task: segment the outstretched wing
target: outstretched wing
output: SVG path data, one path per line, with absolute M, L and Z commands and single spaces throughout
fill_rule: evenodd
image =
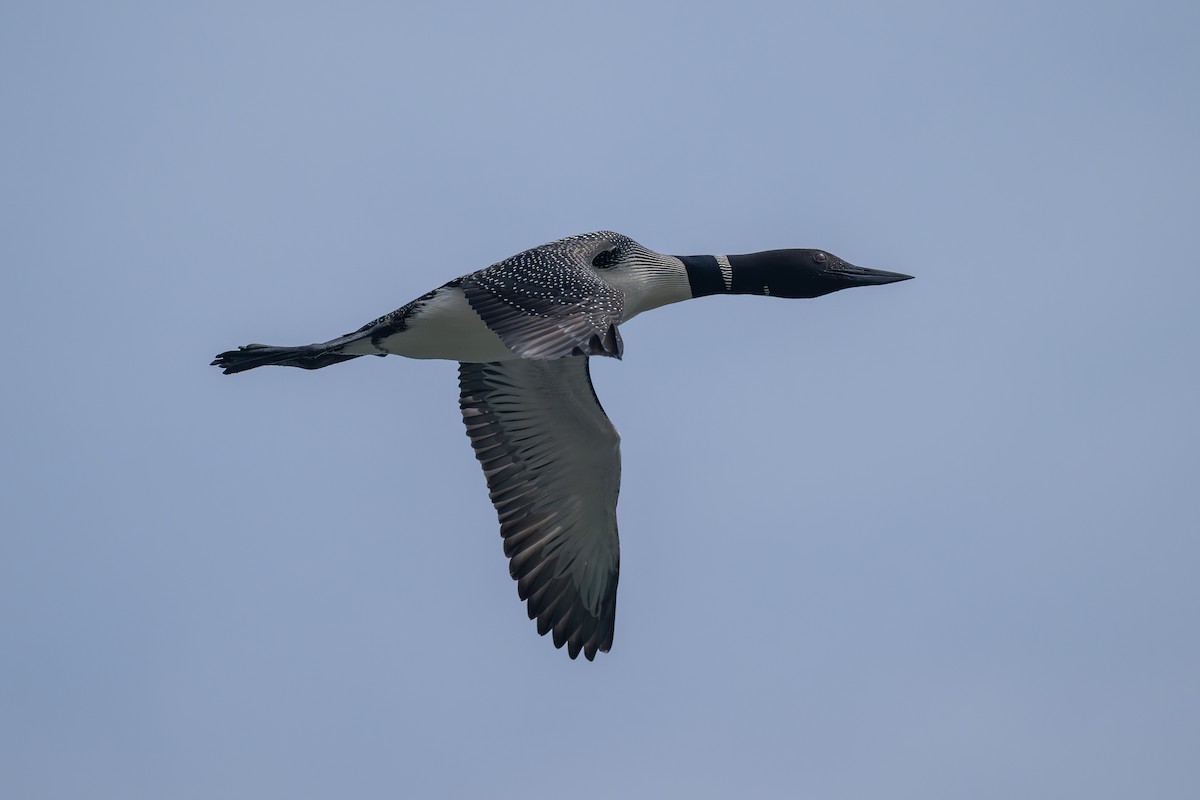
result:
M 498 516 L 511 573 L 541 636 L 552 631 L 555 647 L 566 645 L 572 660 L 582 651 L 589 661 L 612 645 L 619 560 L 616 508 L 620 477 L 619 436 L 595 397 L 585 356 L 568 358 L 460 364 L 460 404 L 468 435 L 482 465 Z
M 590 266 L 592 255 L 608 245 L 603 239 L 575 237 L 524 252 L 464 278 L 461 287 L 472 308 L 510 349 L 526 359 L 549 359 L 575 355 L 599 355 L 621 357 L 623 346 L 617 328 L 624 311 L 623 293 L 601 279 Z

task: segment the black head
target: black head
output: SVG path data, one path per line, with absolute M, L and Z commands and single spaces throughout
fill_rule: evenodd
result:
M 878 285 L 907 280 L 914 276 L 860 267 L 849 263 L 827 251 L 814 249 L 787 249 L 728 256 L 732 274 L 732 293 L 765 295 L 792 298 L 814 298 L 843 289 L 859 286 Z

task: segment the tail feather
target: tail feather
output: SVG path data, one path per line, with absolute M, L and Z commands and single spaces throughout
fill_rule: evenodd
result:
M 349 354 L 332 351 L 325 343 L 294 347 L 271 346 L 262 344 L 247 344 L 233 350 L 220 353 L 210 364 L 222 368 L 225 374 L 232 374 L 263 366 L 274 365 L 299 367 L 305 369 L 317 369 L 358 357 L 362 354 Z

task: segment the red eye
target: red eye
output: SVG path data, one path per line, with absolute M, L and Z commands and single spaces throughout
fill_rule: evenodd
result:
M 826 261 L 827 257 L 825 253 L 818 251 L 812 255 L 813 260 L 817 263 L 823 263 Z

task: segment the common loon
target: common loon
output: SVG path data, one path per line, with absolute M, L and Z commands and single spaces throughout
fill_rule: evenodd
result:
M 608 652 L 613 640 L 619 555 L 616 513 L 620 476 L 619 435 L 603 411 L 589 378 L 589 356 L 622 357 L 620 325 L 642 312 L 682 300 L 716 294 L 746 294 L 809 299 L 850 287 L 893 283 L 913 276 L 855 266 L 824 250 L 792 249 L 723 256 L 670 256 L 651 251 L 626 236 L 606 231 L 573 236 L 539 246 L 451 281 L 355 331 L 323 343 L 292 347 L 251 344 L 218 354 L 212 364 L 230 374 L 272 364 L 314 369 L 366 355 L 459 360 L 460 408 L 474 451 L 483 468 L 518 594 L 541 635 L 552 633 L 554 645 L 592 661 L 598 651 Z

